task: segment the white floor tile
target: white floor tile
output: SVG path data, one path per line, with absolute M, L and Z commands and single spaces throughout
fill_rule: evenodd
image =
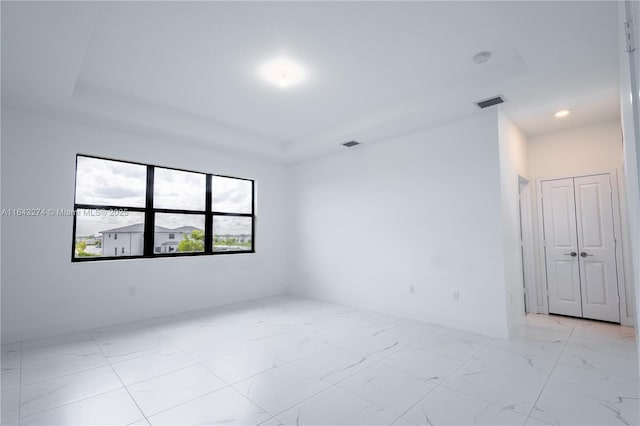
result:
M 616 392 L 620 395 L 595 396 L 590 392 L 573 392 L 569 386 L 551 384 L 546 386 L 531 415 L 535 419 L 556 425 L 636 425 L 640 424 L 640 403 L 636 392 L 634 397 L 627 397 L 628 393 Z
M 20 425 L 49 426 L 58 425 L 62 426 L 79 425 L 126 425 L 139 421 L 143 416 L 127 392 L 123 388 L 49 410 L 32 416 L 20 418 Z
M 149 333 L 134 337 L 130 337 L 123 339 L 106 339 L 98 343 L 99 348 L 110 363 L 115 363 L 135 358 L 155 352 L 162 349 L 169 348 L 174 346 L 171 342 L 161 335 L 153 333 Z
M 568 317 L 557 315 L 530 314 L 525 317 L 524 326 L 533 326 L 551 328 L 561 330 L 571 331 L 575 327 L 585 321 L 577 318 Z
M 207 339 L 216 334 L 216 328 L 212 324 L 192 319 L 187 317 L 187 319 L 183 319 L 179 321 L 165 323 L 157 326 L 153 326 L 152 329 L 163 336 L 176 345 L 183 345 L 194 342 Z
M 127 387 L 132 396 L 147 417 L 168 409 L 227 386 L 224 382 L 201 365 L 196 365 L 147 380 Z
M 29 385 L 23 386 L 21 392 L 21 404 L 20 408 L 21 416 L 28 416 L 46 410 L 120 388 L 122 388 L 122 384 L 110 366 L 106 366 L 84 371 Z
M 445 327 L 444 329 L 429 335 L 424 338 L 413 343 L 414 347 L 425 349 L 436 354 L 461 360 L 466 360 L 470 358 L 491 341 L 490 339 L 473 333 L 467 333 Z
M 618 342 L 626 342 L 634 340 L 635 332 L 633 328 L 595 321 L 584 320 L 577 324 L 572 334 L 571 338 L 573 341 L 582 340 L 586 342 L 601 342 L 614 344 Z
M 598 424 L 597 422 L 616 424 L 615 422 L 624 420 L 629 424 L 640 424 L 640 381 L 614 376 L 588 368 L 580 367 L 567 363 L 559 363 L 554 370 L 554 374 L 550 378 L 532 414 L 536 418 L 556 424 Z
M 202 364 L 207 368 L 228 383 L 235 383 L 272 369 L 277 367 L 285 363 L 281 358 L 265 351 L 254 347 L 250 347 L 223 356 Z
M 566 327 L 558 327 L 522 324 L 513 332 L 514 336 L 519 336 L 528 339 L 545 341 L 550 342 L 566 342 L 569 338 L 572 332 L 572 328 Z
M 498 348 L 491 346 L 487 346 L 477 353 L 473 358 L 483 363 L 490 368 L 507 373 L 529 379 L 545 382 L 555 364 L 555 360 L 536 357 L 525 353 Z
M 327 347 L 327 344 L 318 341 L 305 335 L 293 334 L 284 334 L 263 338 L 257 347 L 266 352 L 273 354 L 281 362 L 287 362 L 304 357 Z
M 484 401 L 449 389 L 445 387 L 438 387 L 404 415 L 402 420 L 393 424 L 395 425 L 406 424 L 415 425 L 503 425 L 508 426 L 523 425 L 528 417 L 512 410 L 491 404 Z
M 365 358 L 373 360 L 381 360 L 405 348 L 407 346 L 396 340 L 379 335 L 372 335 L 375 333 L 368 333 L 364 335 L 350 339 L 335 346 L 339 348 Z
M 271 418 L 270 415 L 228 386 L 223 389 L 196 399 L 156 415 L 149 418 L 151 425 L 216 425 L 220 424 L 229 425 L 240 425 L 244 426 L 257 425 Z
M 56 335 L 42 338 L 25 340 L 22 344 L 22 348 L 24 352 L 34 349 L 51 347 L 52 349 L 67 345 L 72 345 L 76 343 L 87 342 L 92 341 L 92 334 L 88 331 L 77 331 L 79 332 L 74 332 Z
M 435 332 L 440 328 L 436 327 L 420 326 L 401 323 L 396 322 L 385 325 L 368 335 L 381 337 L 407 345 L 415 342 Z
M 98 346 L 87 333 L 75 333 L 71 335 L 65 335 L 54 338 L 25 342 L 22 352 L 22 363 L 25 364 L 63 356 L 74 355 L 82 355 L 100 352 Z
M 129 339 L 143 336 L 143 335 L 152 333 L 150 327 L 141 321 L 132 321 L 134 322 L 121 323 L 98 328 L 93 329 L 88 331 L 97 343 L 109 342 L 108 341 L 124 339 Z
M 516 352 L 523 353 L 529 356 L 546 359 L 552 361 L 556 361 L 565 346 L 566 342 L 561 340 L 553 341 L 538 340 L 515 335 L 510 339 L 496 339 L 486 346 L 489 348 L 499 348 Z
M 324 389 L 328 388 L 331 384 L 318 378 L 295 366 L 287 364 L 256 376 L 234 385 L 237 390 L 272 415 L 276 415 L 285 410 L 319 392 Z
M 390 425 L 397 416 L 388 412 L 377 406 L 336 387 L 333 387 L 325 391 L 281 414 L 276 416 L 282 425 L 342 425 L 346 426 L 353 425 Z
M 426 350 L 414 347 L 408 347 L 392 355 L 382 361 L 383 364 L 430 381 L 439 382 L 443 381 L 463 365 L 466 361 L 433 353 Z
M 528 414 L 544 385 L 542 382 L 523 378 L 491 369 L 485 364 L 475 360 L 471 360 L 465 366 L 446 381 L 443 385 L 449 388 L 508 410 L 513 410 L 524 415 Z
M 174 347 L 165 348 L 134 358 L 115 363 L 112 363 L 113 368 L 126 385 L 132 384 L 193 365 L 195 361 L 178 349 Z
M 574 343 L 570 341 L 567 345 L 563 353 L 559 358 L 559 362 L 568 363 L 602 372 L 605 374 L 619 376 L 625 378 L 639 379 L 637 356 L 635 353 L 630 354 L 626 352 L 622 353 L 611 353 L 607 344 L 581 343 Z
M 353 338 L 363 335 L 366 331 L 358 327 L 354 327 L 334 322 L 320 326 L 307 326 L 308 330 L 304 332 L 309 334 L 310 336 L 316 340 L 325 343 L 334 344 L 338 344 Z M 302 332 L 299 327 L 300 332 Z
M 261 424 L 275 426 L 282 424 L 385 424 L 404 425 L 427 424 L 518 424 L 541 425 L 640 424 L 637 350 L 633 328 L 549 315 L 528 315 L 510 339 L 497 339 L 460 330 L 313 300 L 287 296 L 234 304 L 34 340 L 2 345 L 2 425 L 21 424 L 119 424 L 149 425 L 142 411 L 151 417 L 151 424 Z
M 22 368 L 22 384 L 23 386 L 86 370 L 108 365 L 107 361 L 99 351 L 94 352 L 75 352 L 49 358 L 42 359 L 28 363 L 23 363 Z
M 255 346 L 256 343 L 252 341 L 247 341 L 241 333 L 234 333 L 234 334 L 217 331 L 215 335 L 211 335 L 208 339 L 200 340 L 178 347 L 185 353 L 197 362 L 206 362 L 240 350 L 249 347 Z
M 147 419 L 142 418 L 137 421 L 128 424 L 127 426 L 150 426 L 150 424 Z
M 358 373 L 339 383 L 338 387 L 342 388 L 399 416 L 406 412 L 410 408 L 436 387 L 434 382 L 388 367 L 383 364 L 376 364 Z
M 376 363 L 376 360 L 361 356 L 333 347 L 327 347 L 319 351 L 308 356 L 292 361 L 292 364 L 301 368 L 322 379 L 335 384 L 356 373 Z

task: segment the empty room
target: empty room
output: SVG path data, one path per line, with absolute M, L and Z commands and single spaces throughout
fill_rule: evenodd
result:
M 1 425 L 537 425 L 640 425 L 638 310 L 640 300 L 640 1 L 7 1 L 0 1 L 1 85 L 1 224 L 0 231 Z

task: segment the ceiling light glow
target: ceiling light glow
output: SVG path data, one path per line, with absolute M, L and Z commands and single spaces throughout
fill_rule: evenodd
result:
M 565 109 L 564 109 L 556 112 L 554 115 L 555 118 L 562 118 L 567 117 L 570 113 L 572 111 Z
M 301 83 L 306 78 L 306 72 L 301 66 L 291 59 L 285 57 L 281 57 L 266 63 L 260 67 L 260 75 L 265 81 L 269 83 L 284 89 Z

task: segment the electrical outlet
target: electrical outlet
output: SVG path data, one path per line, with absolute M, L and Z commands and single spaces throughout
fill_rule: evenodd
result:
M 459 302 L 459 292 L 458 290 L 454 290 L 453 293 L 453 300 L 457 302 L 458 300 Z
M 410 285 L 409 288 L 409 293 L 413 295 L 414 293 L 415 295 L 415 287 L 414 285 Z
M 135 286 L 130 286 L 129 289 L 129 296 L 131 297 L 136 296 L 136 293 L 137 291 Z

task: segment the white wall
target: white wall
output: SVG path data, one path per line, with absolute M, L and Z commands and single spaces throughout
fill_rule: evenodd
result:
M 519 324 L 524 316 L 523 271 L 521 247 L 519 204 L 519 176 L 528 179 L 527 145 L 527 139 L 524 135 L 503 113 L 498 113 L 498 120 L 502 205 L 502 218 L 506 295 L 508 326 L 511 331 Z
M 297 265 L 290 290 L 297 294 L 467 329 L 503 337 L 507 335 L 501 213 L 500 165 L 496 111 L 485 111 L 444 125 L 372 145 L 362 145 L 332 156 L 317 159 L 292 166 L 290 175 L 293 209 L 296 218 L 294 240 L 296 256 L 291 263 Z M 454 290 L 459 291 L 459 302 L 453 299 Z M 415 286 L 415 295 L 410 294 L 409 286 Z
M 257 221 L 256 254 L 206 256 L 163 259 L 146 259 L 71 263 L 72 221 L 71 217 L 2 217 L 2 340 L 8 341 L 64 332 L 272 295 L 286 292 L 286 237 L 288 230 L 284 167 L 251 159 L 245 159 L 166 141 L 154 140 L 106 129 L 82 125 L 3 108 L 2 145 L 2 208 L 50 208 L 71 209 L 73 205 L 75 154 L 80 153 L 256 179 L 257 197 Z M 129 286 L 136 286 L 137 294 L 129 297 Z
M 635 24 L 635 43 L 637 47 L 640 42 L 640 4 L 632 1 L 618 2 L 619 8 L 619 37 L 620 93 L 622 126 L 624 145 L 623 144 L 626 183 L 627 210 L 629 220 L 631 256 L 633 263 L 628 264 L 628 268 L 632 273 L 634 284 L 633 288 L 635 297 L 636 307 L 640 307 L 640 177 L 640 106 L 640 53 L 637 49 L 629 55 L 626 51 L 624 28 L 625 21 L 632 20 Z M 636 341 L 640 353 L 640 315 L 635 315 Z M 628 14 L 625 8 L 629 9 Z M 638 361 L 640 366 L 640 357 Z
M 621 126 L 619 120 L 615 120 L 553 133 L 529 138 L 528 142 L 529 171 L 533 177 L 552 177 L 561 176 L 565 174 L 569 176 L 615 169 L 622 169 L 623 163 Z
M 573 176 L 617 170 L 621 219 L 623 255 L 625 270 L 625 280 L 627 284 L 624 289 L 627 301 L 632 301 L 631 288 L 632 279 L 631 268 L 625 267 L 631 264 L 631 253 L 628 239 L 629 231 L 626 209 L 625 182 L 623 167 L 623 149 L 620 122 L 616 120 L 577 128 L 565 131 L 528 138 L 529 173 L 532 179 L 554 177 Z M 543 299 L 542 290 L 545 282 L 544 274 L 538 273 L 538 309 L 543 310 L 542 303 Z M 538 216 L 538 199 L 534 196 L 535 226 L 537 236 L 541 222 Z M 627 303 L 626 311 L 621 314 L 629 318 L 633 318 L 633 303 Z M 542 271 L 543 260 L 536 249 L 538 271 Z

